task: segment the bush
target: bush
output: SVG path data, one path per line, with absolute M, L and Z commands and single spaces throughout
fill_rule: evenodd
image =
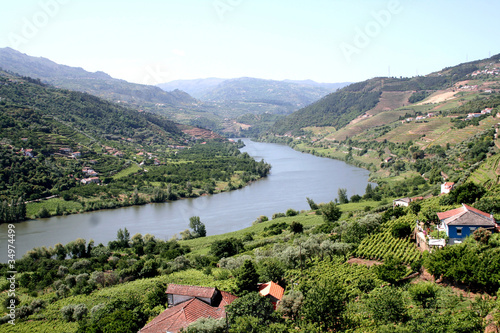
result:
M 299 214 L 299 212 L 290 208 L 290 210 L 289 208 L 286 212 L 286 216 L 288 217 L 295 216 Z
M 413 230 L 409 224 L 405 222 L 397 222 L 392 228 L 391 233 L 393 237 L 398 238 L 404 238 L 410 235 L 412 235 L 411 234 Z
M 83 319 L 83 317 L 87 315 L 88 313 L 88 309 L 86 305 L 84 304 L 79 304 L 74 307 L 73 318 L 74 320 L 79 321 Z
M 302 233 L 303 231 L 303 225 L 301 223 L 294 221 L 293 221 L 290 226 L 290 230 L 294 233 L 296 234 L 298 233 Z

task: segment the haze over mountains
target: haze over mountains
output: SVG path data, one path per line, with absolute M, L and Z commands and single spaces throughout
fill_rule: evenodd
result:
M 0 48 L 0 68 L 12 72 L 22 75 L 40 79 L 43 82 L 62 88 L 89 93 L 96 96 L 101 97 L 114 102 L 124 102 L 132 104 L 141 105 L 149 103 L 160 103 L 172 106 L 182 106 L 187 104 L 191 104 L 197 101 L 186 93 L 178 90 L 167 92 L 155 86 L 137 84 L 114 78 L 103 72 L 98 72 L 92 73 L 80 68 L 61 65 L 42 57 L 33 57 L 22 53 L 10 48 Z
M 249 83 L 259 84 L 263 86 L 262 89 L 266 88 L 266 93 L 274 93 L 267 89 L 273 89 L 273 86 L 283 88 L 291 88 L 294 90 L 301 88 L 305 88 L 304 94 L 308 91 L 313 94 L 327 94 L 350 84 L 350 82 L 334 83 L 319 83 L 312 80 L 285 80 L 279 81 L 245 77 L 226 79 L 220 78 L 211 78 L 187 80 L 176 80 L 156 85 L 166 91 L 172 91 L 178 89 L 187 92 L 192 96 L 203 101 L 220 100 L 220 90 L 230 89 L 243 90 L 239 92 L 251 94 L 255 92 L 249 91 L 244 91 L 244 89 L 250 89 Z M 246 97 L 245 96 L 230 96 L 231 98 Z M 314 87 L 320 89 L 311 89 Z

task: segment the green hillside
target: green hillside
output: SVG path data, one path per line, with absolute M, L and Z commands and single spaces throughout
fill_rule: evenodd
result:
M 373 122 L 371 125 L 339 134 L 337 139 L 344 139 L 348 136 L 356 135 L 368 129 L 392 122 L 405 114 L 395 114 L 388 116 L 386 111 L 404 111 L 404 106 L 415 105 L 419 102 L 425 103 L 433 93 L 449 89 L 459 89 L 468 84 L 461 82 L 471 80 L 470 85 L 476 86 L 474 80 L 491 82 L 492 75 L 484 74 L 479 71 L 492 70 L 500 58 L 500 54 L 487 59 L 466 63 L 446 68 L 441 71 L 423 76 L 408 78 L 376 78 L 353 84 L 328 95 L 316 102 L 278 121 L 270 131 L 281 136 L 287 132 L 297 132 L 306 127 L 317 126 L 321 127 L 332 126 L 339 130 L 362 121 Z M 380 121 L 373 121 L 372 117 L 382 113 L 379 117 L 385 117 Z M 422 109 L 412 109 L 409 114 L 422 113 Z M 470 88 L 473 90 L 463 90 L 466 95 L 479 89 Z M 483 88 L 489 90 L 488 85 Z M 478 70 L 474 76 L 471 75 Z
M 257 162 L 247 155 L 241 155 L 236 144 L 228 142 L 212 132 L 189 126 L 177 124 L 158 115 L 129 109 L 86 93 L 64 90 L 43 84 L 39 80 L 0 72 L 0 199 L 3 203 L 0 210 L 0 223 L 38 216 L 42 217 L 170 200 L 182 197 L 194 197 L 206 193 L 215 193 L 239 188 L 251 181 L 267 175 L 270 166 L 263 162 Z M 29 201 L 24 213 L 11 210 L 25 200 Z M 39 202 L 31 201 L 52 196 L 61 197 Z M 96 178 L 89 185 L 81 182 Z M 209 142 L 203 145 L 197 144 L 205 141 Z

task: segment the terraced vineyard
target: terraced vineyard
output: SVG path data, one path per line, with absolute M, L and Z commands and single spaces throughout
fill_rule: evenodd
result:
M 486 160 L 477 170 L 472 173 L 470 180 L 477 184 L 481 184 L 486 187 L 489 188 L 494 185 L 500 183 L 500 155 L 495 155 Z
M 392 235 L 391 230 L 394 225 L 400 222 L 406 222 L 413 226 L 413 222 L 407 215 L 398 219 L 388 222 L 382 227 L 382 231 L 365 238 L 363 240 L 357 249 L 354 255 L 360 258 L 376 260 L 382 260 L 388 256 L 391 255 L 402 260 L 405 264 L 410 264 L 421 258 L 421 254 L 414 243 L 409 236 L 405 238 L 397 238 Z

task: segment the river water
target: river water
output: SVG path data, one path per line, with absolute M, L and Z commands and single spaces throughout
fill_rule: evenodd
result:
M 77 238 L 93 239 L 96 245 L 102 242 L 105 246 L 108 241 L 116 239 L 117 229 L 126 227 L 132 236 L 137 233 L 154 235 L 158 238 L 166 240 L 188 228 L 190 216 L 199 216 L 201 221 L 206 227 L 207 235 L 220 234 L 249 227 L 261 214 L 270 217 L 275 213 L 284 212 L 291 207 L 296 210 L 309 209 L 306 197 L 312 198 L 316 203 L 327 202 L 336 199 L 338 188 L 346 188 L 349 196 L 364 193 L 368 181 L 369 171 L 351 166 L 343 162 L 298 152 L 285 145 L 254 142 L 248 139 L 242 139 L 246 145 L 241 151 L 246 152 L 257 160 L 263 159 L 272 165 L 270 175 L 241 189 L 214 195 L 165 203 L 152 204 L 42 219 L 37 219 L 15 224 L 15 235 L 16 257 L 19 258 L 29 250 L 35 247 L 46 246 L 53 246 L 57 243 L 65 244 Z M 7 224 L 0 224 L 1 262 L 7 262 L 7 249 L 8 231 Z

